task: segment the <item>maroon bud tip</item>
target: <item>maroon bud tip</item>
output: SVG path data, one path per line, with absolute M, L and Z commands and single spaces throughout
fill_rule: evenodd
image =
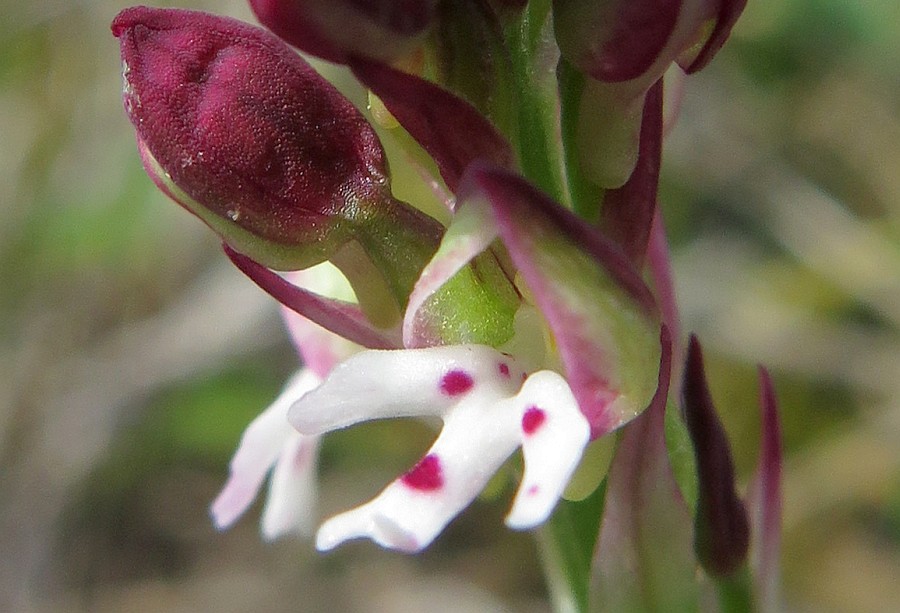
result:
M 695 521 L 695 551 L 704 570 L 713 577 L 722 578 L 731 576 L 741 567 L 748 554 L 750 529 L 746 510 L 735 490 L 734 468 L 727 436 L 719 420 L 706 382 L 701 347 L 693 334 L 690 339 L 682 389 L 684 412 L 688 430 L 694 447 L 698 474 L 699 496 Z

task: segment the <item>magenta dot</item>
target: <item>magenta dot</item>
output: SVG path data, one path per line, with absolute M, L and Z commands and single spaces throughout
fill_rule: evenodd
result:
M 540 490 L 539 486 L 537 485 L 531 485 L 526 492 L 528 496 L 533 496 L 537 495 Z
M 452 396 L 457 396 L 466 393 L 473 387 L 474 383 L 473 378 L 466 372 L 462 370 L 452 370 L 443 376 L 440 383 L 440 389 L 445 395 Z
M 542 425 L 546 419 L 546 415 L 543 410 L 535 406 L 531 406 L 524 412 L 522 419 L 522 430 L 527 435 L 533 435 Z
M 498 363 L 498 368 L 499 372 L 503 377 L 508 378 L 510 377 L 510 372 L 509 365 L 504 362 Z
M 430 454 L 425 457 L 401 478 L 402 483 L 413 489 L 426 492 L 438 490 L 443 486 L 443 475 L 440 460 L 437 455 Z

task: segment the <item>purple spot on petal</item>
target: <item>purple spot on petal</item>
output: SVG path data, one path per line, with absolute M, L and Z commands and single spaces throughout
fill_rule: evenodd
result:
M 522 430 L 527 435 L 533 435 L 542 425 L 546 419 L 546 415 L 543 410 L 535 406 L 531 406 L 524 412 L 522 419 Z
M 539 491 L 540 489 L 538 485 L 531 485 L 527 490 L 527 492 L 526 492 L 528 496 L 532 496 L 536 495 Z
M 448 396 L 457 396 L 467 392 L 474 386 L 474 381 L 471 375 L 462 370 L 452 370 L 444 375 L 441 380 L 440 385 L 441 392 Z
M 509 365 L 504 362 L 498 363 L 498 368 L 500 375 L 506 378 L 510 378 L 510 372 Z
M 435 491 L 442 488 L 444 482 L 441 464 L 438 455 L 430 454 L 425 457 L 409 471 L 401 477 L 401 482 L 410 488 L 425 492 Z

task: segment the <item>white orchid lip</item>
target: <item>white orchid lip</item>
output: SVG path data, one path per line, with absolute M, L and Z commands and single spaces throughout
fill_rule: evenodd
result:
M 485 346 L 463 345 L 421 349 L 360 352 L 335 368 L 323 384 L 294 403 L 287 418 L 303 434 L 314 435 L 373 419 L 415 416 L 439 416 L 445 422 L 440 435 L 424 457 L 411 470 L 394 481 L 370 502 L 327 520 L 319 530 L 316 543 L 319 550 L 329 550 L 349 539 L 366 537 L 387 548 L 410 552 L 419 551 L 431 543 L 449 522 L 473 500 L 512 453 L 522 446 L 525 462 L 523 481 L 506 522 L 513 529 L 529 529 L 547 520 L 579 460 L 591 432 L 566 381 L 555 372 L 543 371 L 528 375 L 512 357 Z

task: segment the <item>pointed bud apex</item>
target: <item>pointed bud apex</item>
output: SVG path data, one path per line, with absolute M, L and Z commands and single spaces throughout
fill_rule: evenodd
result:
M 112 24 L 112 32 L 120 40 L 123 63 L 125 109 L 135 127 L 145 166 L 163 190 L 209 225 L 233 247 L 273 268 L 303 268 L 327 258 L 348 240 L 356 219 L 373 204 L 390 199 L 385 157 L 377 136 L 358 111 L 289 47 L 268 32 L 233 20 L 193 11 L 136 7 L 121 11 Z
M 705 377 L 701 347 L 693 335 L 690 340 L 682 390 L 685 419 L 694 448 L 698 474 L 699 496 L 695 521 L 695 550 L 701 564 L 710 577 L 725 578 L 733 575 L 743 564 L 747 556 L 749 545 L 749 524 L 745 507 L 736 494 L 733 462 L 726 434 L 717 416 Z
M 262 24 L 291 44 L 308 53 L 336 63 L 346 63 L 351 56 L 360 56 L 383 61 L 393 61 L 411 52 L 426 33 L 434 16 L 437 0 L 250 0 L 250 5 Z

